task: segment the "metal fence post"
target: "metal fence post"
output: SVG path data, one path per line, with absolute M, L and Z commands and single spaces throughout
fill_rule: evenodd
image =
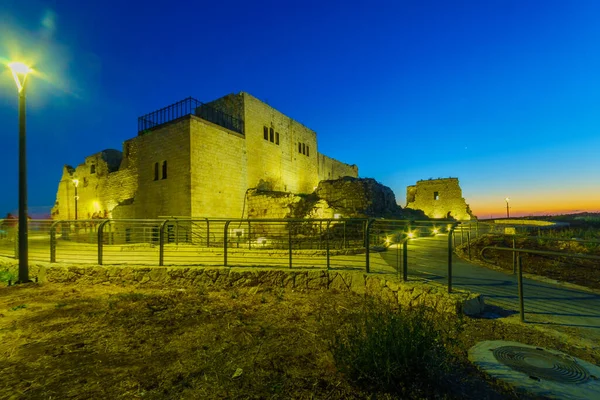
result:
M 452 266 L 453 240 L 453 236 L 454 226 L 449 230 L 448 237 L 448 293 L 452 293 Z
M 460 225 L 461 239 L 461 246 L 463 245 L 464 241 L 464 237 L 463 232 L 464 230 L 462 225 Z
M 472 256 L 471 258 L 471 253 L 470 236 L 470 231 L 468 231 L 467 234 L 468 251 L 468 256 L 471 261 Z
M 51 224 L 50 229 L 50 262 L 52 263 L 56 262 L 56 227 L 59 222 L 60 221 L 56 221 Z
M 408 240 L 409 239 L 405 238 L 403 244 L 403 281 L 407 281 L 408 269 Z
M 400 240 L 400 235 L 396 235 L 396 266 L 397 276 L 399 279 L 400 273 L 400 267 L 401 269 L 400 260 L 400 243 L 399 238 Z
M 207 230 L 206 229 L 207 235 L 207 240 L 206 238 L 207 247 L 210 247 L 210 224 L 208 218 L 206 218 Z
M 290 222 L 288 226 L 288 243 L 289 263 L 289 267 L 291 270 L 292 266 L 292 226 L 293 222 Z
M 513 265 L 513 274 L 517 273 L 516 272 L 517 265 L 517 255 L 516 251 L 513 251 L 512 257 Z M 513 235 L 512 241 L 512 245 L 513 249 L 516 249 L 516 243 L 515 238 Z
M 326 252 L 327 266 L 327 270 L 331 269 L 330 268 L 330 237 L 329 239 L 330 231 L 330 225 L 331 221 L 330 220 L 327 222 L 326 231 Z
M 231 221 L 226 221 L 224 227 L 224 266 L 227 267 L 228 265 L 228 253 L 227 255 L 228 246 L 227 241 L 228 243 L 228 228 L 230 224 Z M 207 222 L 208 224 L 208 220 L 207 218 Z
M 165 232 L 164 232 L 166 224 L 167 224 L 168 220 L 164 220 L 160 226 L 159 231 L 159 266 L 163 266 L 164 264 L 164 252 Z
M 374 220 L 367 220 L 365 226 L 365 236 L 366 258 L 366 263 L 365 265 L 367 274 L 368 273 L 370 273 L 370 228 Z
M 248 249 L 251 250 L 251 224 L 250 219 L 247 220 L 248 226 L 248 231 L 247 235 L 248 239 Z
M 98 265 L 102 265 L 103 263 L 103 234 L 104 226 L 111 220 L 105 220 L 101 222 L 100 221 L 98 228 Z
M 522 265 L 522 258 L 520 254 L 517 258 L 518 274 L 518 281 L 519 303 L 520 318 L 521 322 L 525 322 L 524 315 L 524 297 L 523 288 Z

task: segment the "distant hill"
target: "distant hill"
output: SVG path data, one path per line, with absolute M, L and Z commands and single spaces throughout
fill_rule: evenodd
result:
M 600 228 L 600 213 L 592 212 L 582 212 L 580 213 L 557 215 L 537 216 L 525 217 L 521 219 L 533 219 L 550 221 L 561 222 L 567 222 L 573 227 L 593 227 Z

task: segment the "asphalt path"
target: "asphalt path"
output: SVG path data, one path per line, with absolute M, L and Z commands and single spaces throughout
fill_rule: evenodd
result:
M 527 322 L 583 328 L 589 328 L 591 336 L 600 336 L 600 295 L 567 287 L 563 285 L 543 282 L 524 278 L 523 283 L 525 318 Z M 484 295 L 486 304 L 497 307 L 499 314 L 518 314 L 519 306 L 517 275 L 482 267 L 459 258 L 453 254 L 452 261 L 452 280 L 453 288 L 464 289 Z M 447 285 L 448 277 L 448 235 L 439 234 L 434 237 L 415 238 L 408 242 L 408 279 L 425 279 Z M 392 248 L 382 257 L 391 265 L 396 265 L 397 251 Z M 526 265 L 523 272 L 527 272 Z

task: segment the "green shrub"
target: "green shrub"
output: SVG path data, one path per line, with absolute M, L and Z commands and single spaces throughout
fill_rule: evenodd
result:
M 16 275 L 8 271 L 0 271 L 0 282 L 6 282 L 11 281 L 14 283 L 16 280 Z
M 423 308 L 395 310 L 388 306 L 370 302 L 362 311 L 355 314 L 349 323 L 336 332 L 331 344 L 331 348 L 337 368 L 352 382 L 363 389 L 403 395 L 423 395 L 444 392 L 444 378 L 449 370 L 450 356 L 445 347 L 445 343 L 449 340 L 448 331 L 442 331 L 432 312 Z

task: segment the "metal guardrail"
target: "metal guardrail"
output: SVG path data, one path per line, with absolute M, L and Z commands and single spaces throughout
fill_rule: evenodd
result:
M 522 271 L 522 258 L 521 253 L 543 255 L 556 256 L 570 258 L 577 258 L 595 260 L 600 261 L 600 256 L 596 256 L 558 252 L 540 250 L 512 248 L 508 247 L 485 246 L 480 250 L 480 255 L 483 260 L 487 262 L 493 263 L 493 260 L 490 260 L 485 257 L 484 253 L 491 250 L 508 251 L 513 252 L 513 260 L 515 260 L 515 254 L 516 256 L 516 268 L 518 284 L 520 317 L 521 323 L 525 321 L 523 282 Z M 513 273 L 515 272 L 513 265 Z
M 230 115 L 207 104 L 201 102 L 191 97 L 189 97 L 180 101 L 155 111 L 139 117 L 138 120 L 138 135 L 144 134 L 147 131 L 167 123 L 189 115 L 194 115 L 203 119 L 244 135 L 244 125 L 243 121 Z
M 171 217 L 158 219 L 56 220 L 30 221 L 29 242 L 30 260 L 36 261 L 108 265 L 117 264 L 156 265 L 201 265 L 234 267 L 245 266 L 261 266 L 285 268 L 305 268 L 359 270 L 369 273 L 395 274 L 405 280 L 419 273 L 414 269 L 436 263 L 448 263 L 448 291 L 452 290 L 452 269 L 453 235 L 457 223 L 377 219 L 241 219 L 177 218 Z M 17 258 L 16 247 L 18 226 L 14 220 L 0 220 L 0 255 Z M 442 233 L 448 235 L 448 240 L 437 238 Z M 433 259 L 429 254 L 438 254 Z

